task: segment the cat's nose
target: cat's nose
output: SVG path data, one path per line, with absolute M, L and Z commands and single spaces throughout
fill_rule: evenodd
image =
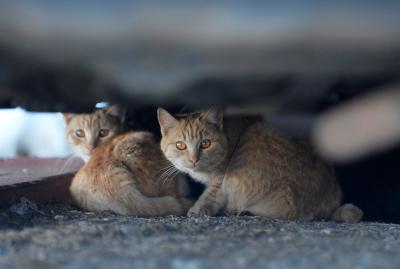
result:
M 198 156 L 190 156 L 189 158 L 190 162 L 193 162 L 191 163 L 196 164 L 198 161 Z
M 93 146 L 95 145 L 89 145 L 88 147 L 87 145 L 87 150 L 91 153 L 92 153 L 95 147 Z

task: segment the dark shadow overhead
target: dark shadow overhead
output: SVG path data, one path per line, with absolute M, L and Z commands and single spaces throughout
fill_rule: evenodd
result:
M 98 100 L 107 100 L 135 105 L 176 104 L 186 103 L 193 106 L 261 104 L 273 111 L 313 113 L 345 98 L 360 94 L 367 90 L 400 80 L 400 18 L 397 12 L 400 8 L 399 1 L 388 1 L 377 3 L 370 1 L 350 1 L 335 3 L 300 1 L 291 4 L 241 1 L 184 1 L 155 1 L 100 1 L 92 4 L 80 1 L 8 1 L 0 4 L 0 107 L 22 106 L 32 110 L 70 110 L 79 111 L 88 110 Z

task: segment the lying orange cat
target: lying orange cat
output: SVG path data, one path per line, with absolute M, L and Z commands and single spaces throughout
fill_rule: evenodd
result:
M 71 193 L 76 204 L 85 209 L 95 211 L 111 211 L 121 214 L 129 214 L 146 217 L 170 215 L 185 215 L 193 203 L 185 198 L 188 194 L 188 187 L 184 177 L 176 172 L 164 157 L 154 136 L 147 132 L 129 132 L 110 139 L 95 149 L 87 163 L 80 169 L 74 178 L 70 187 Z

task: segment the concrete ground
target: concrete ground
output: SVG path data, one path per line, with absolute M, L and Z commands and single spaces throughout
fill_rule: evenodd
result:
M 215 268 L 224 269 L 241 268 L 400 268 L 400 225 L 377 223 L 341 224 L 330 222 L 305 222 L 275 221 L 257 217 L 204 217 L 200 218 L 172 217 L 146 219 L 127 216 L 119 216 L 109 213 L 94 213 L 80 211 L 74 208 L 61 205 L 43 206 L 24 200 L 20 203 L 3 209 L 0 213 L 0 268 L 71 268 L 75 269 L 108 268 L 163 268 L 186 269 Z

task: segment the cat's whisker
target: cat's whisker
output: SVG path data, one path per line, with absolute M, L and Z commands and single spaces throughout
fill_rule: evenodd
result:
M 169 167 L 163 171 L 162 172 L 161 174 L 160 172 L 160 176 L 162 176 L 167 173 L 173 169 L 172 167 Z
M 64 163 L 60 169 L 60 173 L 64 173 L 67 169 L 70 164 L 73 163 L 73 162 L 76 157 L 77 156 L 71 155 L 70 155 L 66 158 L 68 159 L 63 160 L 64 162 Z
M 160 173 L 160 177 L 164 177 L 162 176 L 170 172 L 171 171 L 176 169 L 173 165 L 169 165 L 169 166 L 163 168 L 159 171 Z
M 180 171 L 176 170 L 172 172 L 165 178 L 164 178 L 162 183 L 163 185 L 167 183 L 169 182 L 167 181 L 169 181 L 175 178 L 175 177 L 179 172 Z
M 167 183 L 170 179 L 175 177 L 175 175 L 180 171 L 178 170 L 177 170 L 175 166 L 172 166 L 170 167 L 160 175 L 159 180 L 161 180 L 163 185 L 164 184 Z
M 160 178 L 159 176 L 159 180 L 163 181 L 162 182 L 162 184 L 166 184 L 164 183 L 167 182 L 168 178 L 170 178 L 172 174 L 176 173 L 178 171 L 174 171 L 172 170 L 168 172 L 169 173 L 163 174 Z
M 161 168 L 159 172 L 163 172 L 170 169 L 170 168 L 174 168 L 175 166 L 172 164 L 168 164 L 168 165 L 162 168 L 162 170 Z

